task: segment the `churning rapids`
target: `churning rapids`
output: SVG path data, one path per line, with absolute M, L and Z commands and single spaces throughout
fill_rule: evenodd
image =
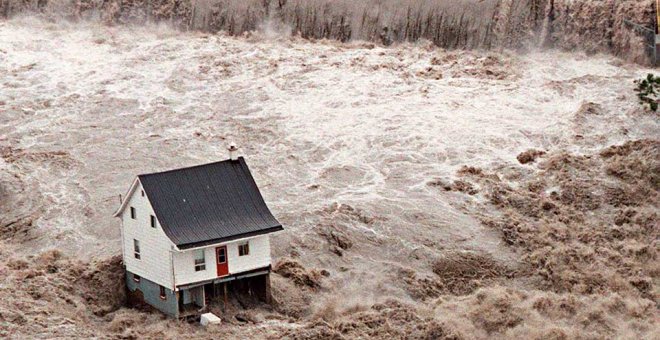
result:
M 594 153 L 607 146 L 660 135 L 656 116 L 635 114 L 640 109 L 632 91 L 633 81 L 651 71 L 604 55 L 543 51 L 520 55 L 505 52 L 445 51 L 424 42 L 385 47 L 363 42 L 306 41 L 298 38 L 256 33 L 239 37 L 178 31 L 159 25 L 110 27 L 94 23 L 50 23 L 24 16 L 0 22 L 0 225 L 7 226 L 0 237 L 17 257 L 56 248 L 67 256 L 101 260 L 120 253 L 119 222 L 111 215 L 135 174 L 225 159 L 227 143 L 235 141 L 250 165 L 268 204 L 287 230 L 273 238 L 273 261 L 289 258 L 307 268 L 327 268 L 330 273 L 316 297 L 306 302 L 313 311 L 295 316 L 303 319 L 336 294 L 344 296 L 341 305 L 381 303 L 384 296 L 413 301 L 405 285 L 396 279 L 408 269 L 420 277 L 433 276 L 432 262 L 456 252 L 482 254 L 503 266 L 516 267 L 520 257 L 504 244 L 498 232 L 483 225 L 467 204 L 482 204 L 485 198 L 439 188 L 433 183 L 452 183 L 463 165 L 490 169 L 518 165 L 516 156 L 527 149 L 566 150 L 575 153 Z M 268 324 L 295 330 L 297 326 L 281 326 L 290 321 L 254 320 L 256 334 L 264 335 Z M 600 113 L 576 119 L 576 113 L 588 102 L 597 103 Z M 50 334 L 91 335 L 72 326 L 58 328 Z M 286 278 L 274 279 L 275 295 L 287 293 Z M 153 334 L 173 335 L 178 327 L 170 325 Z M 125 331 L 115 318 L 108 332 Z M 76 321 L 80 314 L 66 315 Z

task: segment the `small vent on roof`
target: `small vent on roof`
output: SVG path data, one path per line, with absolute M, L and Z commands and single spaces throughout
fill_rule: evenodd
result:
M 235 143 L 232 142 L 227 149 L 229 152 L 229 156 L 230 160 L 235 161 L 238 159 L 238 148 Z

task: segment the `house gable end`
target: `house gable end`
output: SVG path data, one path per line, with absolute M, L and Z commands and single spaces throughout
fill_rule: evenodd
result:
M 165 233 L 156 215 L 146 194 L 140 195 L 143 188 L 140 182 L 136 180 L 130 191 L 118 216 L 122 221 L 122 244 L 124 264 L 129 272 L 136 274 L 169 289 L 173 289 L 174 280 L 172 266 L 172 251 L 178 250 Z M 155 217 L 155 228 L 151 223 L 151 216 Z M 135 215 L 131 214 L 129 207 L 135 209 Z
M 149 198 L 149 194 L 147 193 L 139 179 L 139 176 L 134 179 L 134 180 L 116 212 L 113 215 L 113 217 L 123 218 L 123 214 L 136 192 L 140 191 L 144 192 L 145 197 L 149 203 L 149 207 L 152 212 L 157 222 L 157 227 L 168 240 L 175 249 L 179 249 L 178 248 L 171 239 L 165 230 L 162 226 L 157 213 L 153 206 L 152 202 Z
M 113 215 L 113 217 L 120 217 L 123 212 L 128 204 L 129 201 L 131 200 L 132 196 L 138 187 L 141 187 L 141 184 L 139 183 L 139 179 L 136 177 L 133 181 L 126 194 L 123 198 L 120 203 L 120 205 Z

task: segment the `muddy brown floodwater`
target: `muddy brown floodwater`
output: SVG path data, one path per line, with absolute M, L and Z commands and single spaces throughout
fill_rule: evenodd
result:
M 553 338 L 651 337 L 658 333 L 657 308 L 658 116 L 639 107 L 632 90 L 633 80 L 653 71 L 603 55 L 542 51 L 521 55 L 504 52 L 446 51 L 423 42 L 386 48 L 369 43 L 309 42 L 293 37 L 256 33 L 238 37 L 177 31 L 162 25 L 108 27 L 97 23 L 51 23 L 26 16 L 0 22 L 0 205 L 1 279 L 0 335 L 12 337 L 193 337 L 236 336 L 308 338 L 403 337 L 428 338 L 546 337 Z M 236 297 L 220 328 L 207 329 L 168 320 L 158 314 L 122 308 L 119 222 L 110 216 L 136 174 L 224 159 L 228 142 L 235 140 L 249 163 L 266 200 L 286 230 L 273 238 L 272 250 L 276 273 L 273 277 L 274 306 L 247 305 Z

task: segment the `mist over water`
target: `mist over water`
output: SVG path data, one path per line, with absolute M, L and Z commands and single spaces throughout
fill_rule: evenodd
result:
M 108 24 L 142 24 L 152 21 L 165 21 L 183 30 L 225 31 L 234 36 L 261 29 L 273 33 L 294 34 L 307 39 L 362 40 L 388 45 L 395 43 L 427 40 L 442 48 L 461 48 L 534 50 L 540 46 L 594 52 L 613 53 L 629 60 L 641 63 L 649 63 L 645 38 L 624 25 L 624 19 L 654 28 L 653 0 L 625 0 L 612 3 L 600 1 L 538 0 L 369 0 L 364 1 L 336 0 L 190 0 L 181 1 L 161 0 L 100 1 L 96 0 L 36 0 L 14 1 L 0 1 L 0 14 L 9 17 L 26 13 L 43 16 L 51 20 L 73 20 L 88 19 L 99 20 Z

